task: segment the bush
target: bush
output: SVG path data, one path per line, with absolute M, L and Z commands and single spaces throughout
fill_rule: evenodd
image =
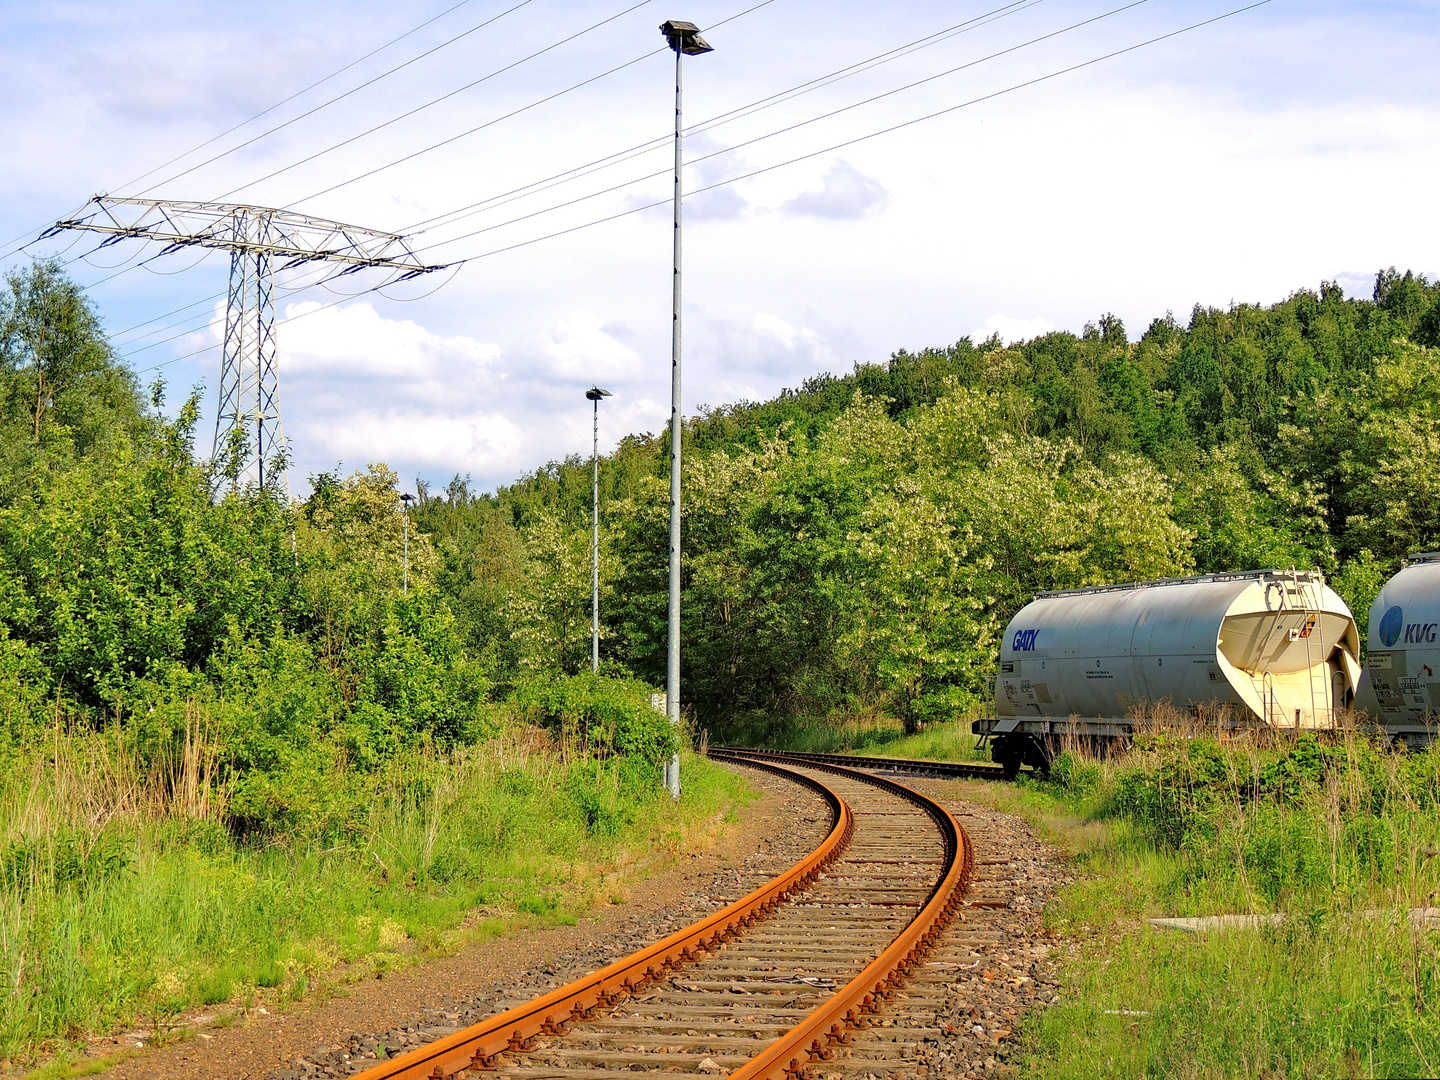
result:
M 589 674 L 533 680 L 519 685 L 510 699 L 526 720 L 557 734 L 564 743 L 582 751 L 600 755 L 623 754 L 654 766 L 678 750 L 678 737 L 666 717 L 650 706 L 651 687 L 639 681 Z

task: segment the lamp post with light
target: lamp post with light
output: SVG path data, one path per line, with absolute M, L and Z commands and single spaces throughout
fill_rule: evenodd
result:
M 594 415 L 592 429 L 592 673 L 598 674 L 599 662 L 599 620 L 598 616 L 599 596 L 598 527 L 598 404 L 601 399 L 613 395 L 607 390 L 592 386 L 584 396 L 593 403 Z
M 668 20 L 659 27 L 669 46 L 676 54 L 675 97 L 673 230 L 671 438 L 668 629 L 666 703 L 669 720 L 678 730 L 680 719 L 680 601 L 682 423 L 681 406 L 681 316 L 682 188 L 681 184 L 682 146 L 682 60 L 685 55 L 698 55 L 713 51 L 700 35 L 698 27 L 688 21 Z M 665 784 L 672 797 L 678 798 L 680 793 L 679 756 L 677 752 L 665 768 Z

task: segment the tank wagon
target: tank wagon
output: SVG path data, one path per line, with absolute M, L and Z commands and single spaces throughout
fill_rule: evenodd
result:
M 1165 703 L 1178 714 L 1231 728 L 1269 727 L 1289 730 L 1333 727 L 1336 711 L 1353 707 L 1360 675 L 1358 631 L 1348 606 L 1316 572 L 1271 569 L 1041 593 L 1012 619 L 1003 637 L 995 686 L 995 719 L 975 720 L 971 730 L 992 740 L 992 756 L 1013 775 L 1024 762 L 1044 770 L 1070 736 L 1102 747 L 1155 725 L 1156 707 Z
M 1370 608 L 1367 661 L 1357 694 L 1357 707 L 1377 720 L 1382 730 L 1395 741 L 1414 747 L 1429 745 L 1435 735 L 1437 715 L 1440 711 L 1440 551 L 1412 554 L 1400 571 L 1385 584 Z

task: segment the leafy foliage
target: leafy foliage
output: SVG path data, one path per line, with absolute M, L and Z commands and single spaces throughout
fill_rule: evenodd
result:
M 1284 566 L 1322 569 L 1363 621 L 1378 587 L 1408 552 L 1440 544 L 1440 388 L 1434 327 L 1440 324 L 1440 284 L 1392 269 L 1379 272 L 1371 298 L 1348 298 L 1331 282 L 1269 306 L 1196 307 L 1185 324 L 1166 314 L 1132 342 L 1120 319 L 1107 314 L 1078 335 L 1061 332 L 1006 346 L 996 338 L 892 356 L 886 364 L 860 364 L 849 376 L 820 375 L 770 401 L 708 408 L 687 425 L 682 588 L 684 705 L 705 725 L 762 731 L 775 716 L 889 713 L 914 728 L 986 700 L 998 630 L 1036 591 L 1188 573 Z M 590 463 L 574 458 L 552 463 L 489 497 L 475 498 L 461 479 L 417 510 L 416 522 L 435 535 L 446 564 L 439 583 L 501 686 L 533 671 L 581 672 L 588 664 Z M 627 437 L 601 465 L 601 651 L 604 670 L 660 682 L 665 665 L 668 435 Z

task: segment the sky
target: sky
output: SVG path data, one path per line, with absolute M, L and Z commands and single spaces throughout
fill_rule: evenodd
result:
M 1268 0 L 1106 0 L 688 1 L 439 0 L 192 3 L 0 0 L 0 267 L 54 255 L 87 291 L 120 353 L 145 384 L 163 376 L 172 410 L 193 387 L 203 393 L 202 454 L 213 440 L 229 256 L 69 231 L 35 238 L 97 195 L 261 205 L 399 235 L 433 272 L 402 283 L 372 269 L 331 280 L 313 263 L 276 276 L 280 391 L 297 495 L 313 473 L 380 463 L 441 488 L 456 473 L 484 491 L 591 446 L 590 385 L 613 391 L 600 408 L 602 452 L 630 432 L 659 432 L 669 419 L 674 61 L 656 27 L 668 17 L 697 23 L 715 52 L 684 59 L 684 411 L 770 397 L 810 376 L 994 332 L 1009 342 L 1119 314 L 1133 338 L 1168 310 L 1184 321 L 1195 304 L 1268 303 L 1327 280 L 1366 296 L 1380 267 L 1440 273 L 1440 223 L 1432 194 L 1440 166 L 1440 0 Z

